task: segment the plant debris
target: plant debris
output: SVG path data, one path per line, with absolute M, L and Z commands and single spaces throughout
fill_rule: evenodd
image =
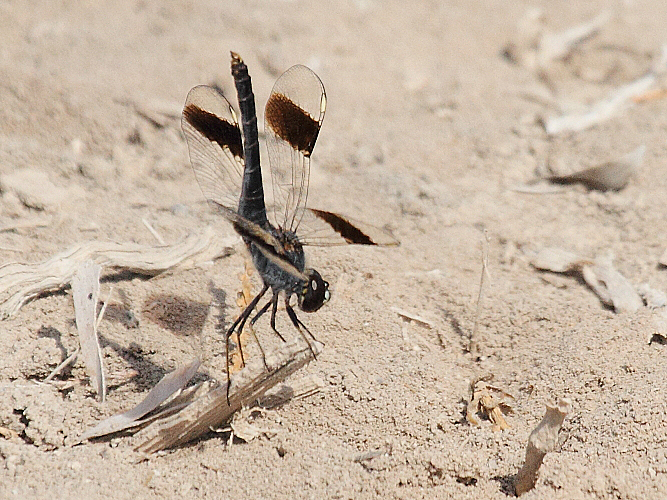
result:
M 513 412 L 509 402 L 514 400 L 513 396 L 499 387 L 491 385 L 485 379 L 479 379 L 471 382 L 471 388 L 472 398 L 466 409 L 466 419 L 473 425 L 480 426 L 481 422 L 476 414 L 480 412 L 486 415 L 488 419 L 492 422 L 492 430 L 495 432 L 505 430 L 511 428 L 504 418 L 504 414 Z
M 77 329 L 79 336 L 82 356 L 89 376 L 93 381 L 100 402 L 104 402 L 106 395 L 106 386 L 101 353 L 97 331 L 98 320 L 97 315 L 97 307 L 100 288 L 99 279 L 101 270 L 100 266 L 91 261 L 85 261 L 78 268 L 72 280 L 72 287 Z
M 550 175 L 545 178 L 551 182 L 562 184 L 566 184 L 581 183 L 590 189 L 594 189 L 603 191 L 612 190 L 621 190 L 626 186 L 629 180 L 642 165 L 646 147 L 642 145 L 631 152 L 615 160 L 608 161 L 599 165 L 593 166 L 568 175 Z
M 310 347 L 301 338 L 297 340 L 281 345 L 278 349 L 267 354 L 266 358 L 267 372 L 263 359 L 254 359 L 232 377 L 228 404 L 226 384 L 212 381 L 205 385 L 194 400 L 189 402 L 176 413 L 155 421 L 136 435 L 136 451 L 150 454 L 164 449 L 180 446 L 201 436 L 213 429 L 218 428 L 230 419 L 241 408 L 253 405 L 271 388 L 313 360 L 313 351 L 317 354 L 321 352 L 322 344 L 313 340 Z
M 537 8 L 530 8 L 518 23 L 516 40 L 508 44 L 504 50 L 504 55 L 513 62 L 524 66 L 534 71 L 541 71 L 547 68 L 555 61 L 567 58 L 577 46 L 597 35 L 603 26 L 610 20 L 611 16 L 608 11 L 604 11 L 589 21 L 557 33 L 550 32 L 546 26 L 546 19 L 541 9 Z
M 155 275 L 178 266 L 182 267 L 216 259 L 229 253 L 229 248 L 237 239 L 224 239 L 217 237 L 213 228 L 208 228 L 203 235 L 191 235 L 181 242 L 173 245 L 152 247 L 130 243 L 125 244 L 101 241 L 91 241 L 75 245 L 43 262 L 34 264 L 10 263 L 0 266 L 0 294 L 10 294 L 0 302 L 0 319 L 7 319 L 16 313 L 26 302 L 45 293 L 59 290 L 70 284 L 73 277 L 82 262 L 91 260 L 110 272 L 127 271 L 149 275 Z
M 548 135 L 554 135 L 564 132 L 576 132 L 584 130 L 609 119 L 623 109 L 633 105 L 636 97 L 644 94 L 655 86 L 667 69 L 667 46 L 663 46 L 661 55 L 657 64 L 645 75 L 632 82 L 622 86 L 617 89 L 607 97 L 590 105 L 583 111 L 550 118 L 545 121 L 545 129 Z
M 615 312 L 634 312 L 644 305 L 642 299 L 631 283 L 614 268 L 610 257 L 598 257 L 593 261 L 584 259 L 573 253 L 556 248 L 545 248 L 538 252 L 531 260 L 531 265 L 538 269 L 558 273 L 568 273 L 579 275 L 598 296 L 605 305 L 614 308 Z
M 82 434 L 80 441 L 104 436 L 133 428 L 145 424 L 147 420 L 140 420 L 146 415 L 154 410 L 173 395 L 184 388 L 196 373 L 200 365 L 200 358 L 195 358 L 189 364 L 181 366 L 164 376 L 158 383 L 138 405 L 124 413 L 115 415 L 101 422 L 93 428 Z M 158 416 L 164 413 L 158 412 Z
M 558 435 L 565 418 L 571 411 L 572 405 L 570 399 L 564 398 L 559 400 L 557 404 L 552 402 L 548 403 L 545 415 L 543 419 L 531 433 L 528 442 L 526 452 L 526 456 L 524 464 L 517 474 L 514 484 L 516 496 L 519 496 L 533 489 L 537 479 L 537 475 L 546 453 L 553 451 L 556 447 L 558 443 Z

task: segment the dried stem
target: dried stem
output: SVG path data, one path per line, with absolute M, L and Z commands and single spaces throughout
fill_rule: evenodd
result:
M 558 442 L 558 434 L 565 418 L 571 410 L 571 401 L 566 398 L 558 400 L 558 404 L 548 403 L 546 412 L 544 418 L 532 432 L 529 438 L 526 453 L 525 463 L 517 475 L 514 483 L 516 495 L 519 496 L 534 488 L 537 478 L 537 474 L 545 456 L 549 452 L 554 450 Z
M 479 356 L 479 346 L 477 334 L 479 319 L 482 308 L 484 284 L 485 284 L 485 276 L 488 276 L 488 251 L 489 239 L 488 232 L 484 229 L 484 236 L 482 254 L 482 271 L 480 279 L 479 291 L 477 301 L 475 320 L 472 331 L 469 337 L 468 351 L 475 357 Z

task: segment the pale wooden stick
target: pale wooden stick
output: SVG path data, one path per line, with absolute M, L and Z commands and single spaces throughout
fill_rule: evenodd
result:
M 268 390 L 305 365 L 313 359 L 313 350 L 317 355 L 321 350 L 322 344 L 315 342 L 311 343 L 312 348 L 299 339 L 282 345 L 275 351 L 269 353 L 265 360 L 270 369 L 267 373 L 263 360 L 258 358 L 247 364 L 245 368 L 233 376 L 229 394 L 229 405 L 227 401 L 227 388 L 225 383 L 218 384 L 208 392 L 178 413 L 163 420 L 152 423 L 136 435 L 137 444 L 134 450 L 145 453 L 154 453 L 161 450 L 182 445 L 220 426 L 241 408 L 252 404 Z
M 9 293 L 9 297 L 0 303 L 0 319 L 5 319 L 13 315 L 29 300 L 44 293 L 61 289 L 70 283 L 79 264 L 89 259 L 101 266 L 108 272 L 121 270 L 152 275 L 160 273 L 177 266 L 187 266 L 215 259 L 225 254 L 225 250 L 237 240 L 218 238 L 212 228 L 208 228 L 202 235 L 191 235 L 181 242 L 173 245 L 153 247 L 129 243 L 124 244 L 111 242 L 93 241 L 76 245 L 44 262 L 33 264 L 11 263 L 0 266 L 0 294 Z

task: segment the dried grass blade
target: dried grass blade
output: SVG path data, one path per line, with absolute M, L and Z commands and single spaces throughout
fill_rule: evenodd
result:
M 141 431 L 137 436 L 138 443 L 135 448 L 138 452 L 151 453 L 182 445 L 208 432 L 213 428 L 217 428 L 230 419 L 234 413 L 243 407 L 253 404 L 268 390 L 308 363 L 313 359 L 313 350 L 300 339 L 283 345 L 275 351 L 268 353 L 266 361 L 270 369 L 267 373 L 262 359 L 255 359 L 233 377 L 229 395 L 229 406 L 227 402 L 227 391 L 226 384 L 219 384 L 178 413 L 153 423 Z M 321 350 L 323 344 L 312 342 L 312 348 L 317 355 Z
M 94 382 L 99 401 L 104 402 L 106 394 L 106 386 L 97 330 L 97 306 L 100 288 L 99 279 L 101 270 L 100 266 L 91 261 L 85 261 L 78 268 L 72 280 L 72 285 L 76 322 L 81 348 L 81 353 L 89 376 Z
M 101 422 L 93 428 L 87 431 L 80 437 L 81 441 L 92 438 L 104 436 L 132 428 L 142 423 L 139 419 L 155 409 L 189 382 L 196 373 L 200 365 L 200 361 L 198 357 L 192 360 L 189 364 L 181 366 L 163 377 L 160 381 L 137 406 L 126 412 L 112 416 Z

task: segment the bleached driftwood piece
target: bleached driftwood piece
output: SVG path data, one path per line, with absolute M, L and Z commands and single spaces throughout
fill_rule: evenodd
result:
M 100 289 L 99 279 L 101 270 L 100 266 L 91 261 L 85 261 L 78 268 L 72 280 L 72 288 L 76 322 L 82 354 L 88 375 L 92 381 L 100 401 L 104 402 L 106 394 L 106 387 L 101 354 L 97 332 L 97 307 Z
M 177 244 L 165 246 L 150 246 L 128 243 L 93 241 L 78 244 L 60 253 L 41 263 L 29 264 L 11 263 L 0 266 L 0 294 L 11 294 L 0 303 L 0 319 L 5 319 L 16 313 L 26 302 L 39 295 L 61 289 L 70 283 L 79 265 L 86 260 L 90 260 L 103 267 L 105 271 L 114 271 L 123 270 L 142 274 L 155 275 L 177 266 L 187 266 L 215 259 L 225 254 L 225 249 L 233 245 L 236 239 L 220 238 L 210 226 L 202 235 L 191 235 Z
M 537 72 L 543 72 L 549 68 L 554 61 L 565 59 L 583 42 L 592 38 L 599 33 L 604 26 L 611 18 L 611 13 L 605 10 L 593 19 L 560 32 L 555 33 L 549 30 L 546 25 L 546 19 L 541 8 L 530 8 L 519 21 L 515 40 L 509 44 L 505 49 L 506 54 L 515 62 Z
M 311 342 L 312 349 L 300 339 L 281 345 L 278 349 L 267 354 L 266 358 L 267 370 L 261 358 L 257 358 L 247 364 L 245 368 L 232 377 L 228 405 L 226 383 L 218 383 L 205 394 L 179 412 L 164 419 L 152 423 L 136 435 L 137 443 L 134 450 L 145 453 L 154 453 L 161 450 L 182 445 L 218 427 L 231 418 L 233 414 L 242 408 L 251 405 L 268 390 L 313 360 L 313 350 L 317 355 L 323 346 L 318 342 Z
M 515 493 L 518 496 L 530 490 L 535 486 L 538 471 L 542 463 L 546 453 L 553 451 L 558 443 L 558 435 L 564 420 L 567 415 L 571 410 L 572 405 L 570 399 L 564 398 L 559 400 L 557 404 L 552 403 L 548 403 L 546 413 L 542 420 L 535 429 L 531 432 L 527 446 L 525 463 L 518 473 L 515 479 Z

